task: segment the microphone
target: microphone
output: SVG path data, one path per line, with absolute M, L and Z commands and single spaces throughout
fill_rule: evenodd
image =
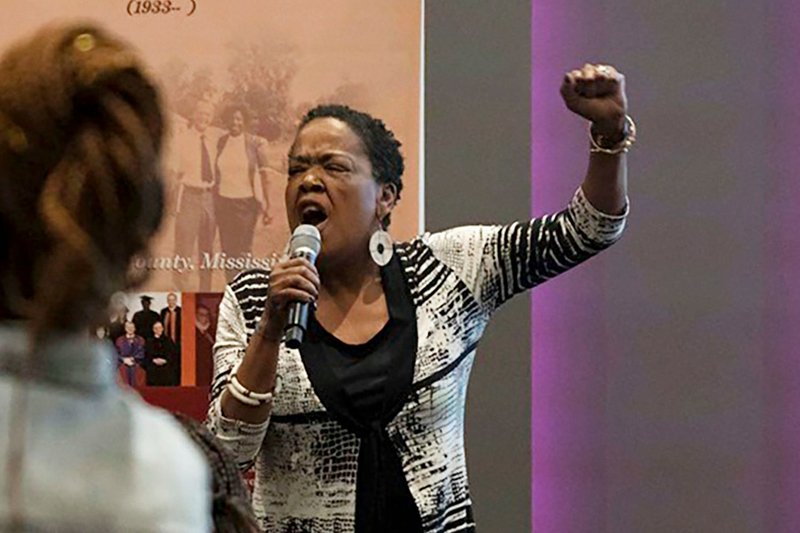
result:
M 290 258 L 302 257 L 314 264 L 321 247 L 321 237 L 317 228 L 309 224 L 302 224 L 295 229 L 290 240 Z M 305 302 L 294 302 L 289 305 L 288 321 L 284 329 L 284 336 L 287 347 L 295 349 L 299 348 L 302 343 L 307 326 L 309 304 Z

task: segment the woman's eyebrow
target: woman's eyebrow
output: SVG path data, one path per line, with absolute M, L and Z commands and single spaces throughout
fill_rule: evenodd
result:
M 329 151 L 331 152 L 326 152 L 317 157 L 315 157 L 304 155 L 289 155 L 289 161 L 304 164 L 312 164 L 317 161 L 321 162 L 326 162 L 336 157 L 342 157 L 352 162 L 353 158 L 345 152 L 335 151 Z
M 341 157 L 348 160 L 353 160 L 352 156 L 346 152 L 338 151 L 331 151 L 324 153 L 319 157 L 320 161 L 328 161 L 336 157 Z
M 288 158 L 290 162 L 294 162 L 306 164 L 312 164 L 314 160 L 315 159 L 309 156 L 299 155 L 289 155 Z

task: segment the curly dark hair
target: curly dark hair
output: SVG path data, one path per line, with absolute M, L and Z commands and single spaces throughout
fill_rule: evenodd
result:
M 307 112 L 303 117 L 298 128 L 298 132 L 311 121 L 320 118 L 334 118 L 346 123 L 361 140 L 371 163 L 373 176 L 378 183 L 385 183 L 394 185 L 398 201 L 403 187 L 402 177 L 404 170 L 404 160 L 400 150 L 401 144 L 395 137 L 394 133 L 388 129 L 383 121 L 374 117 L 367 113 L 355 110 L 345 105 L 335 104 L 317 105 Z M 386 215 L 383 222 L 387 228 L 390 223 L 390 215 Z
M 237 111 L 241 113 L 243 120 L 245 129 L 247 129 L 252 121 L 253 115 L 251 108 L 244 102 L 233 102 L 225 106 L 220 113 L 220 120 L 225 127 L 230 127 L 234 115 Z
M 0 318 L 23 318 L 29 320 L 34 338 L 52 330 L 79 331 L 100 318 L 113 292 L 134 286 L 142 279 L 144 270 L 135 275 L 131 265 L 134 257 L 145 252 L 148 242 L 160 225 L 165 204 L 160 162 L 164 122 L 159 94 L 130 47 L 91 24 L 59 24 L 45 28 L 13 46 L 0 58 Z

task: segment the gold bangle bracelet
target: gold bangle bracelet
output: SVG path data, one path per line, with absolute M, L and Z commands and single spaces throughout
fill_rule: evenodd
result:
M 636 124 L 630 116 L 626 114 L 625 118 L 626 124 L 626 131 L 623 139 L 613 146 L 607 148 L 602 146 L 603 138 L 602 134 L 596 137 L 592 132 L 590 123 L 589 130 L 589 135 L 591 146 L 590 153 L 601 153 L 611 155 L 617 155 L 623 153 L 627 153 L 630 147 L 636 142 L 637 134 Z

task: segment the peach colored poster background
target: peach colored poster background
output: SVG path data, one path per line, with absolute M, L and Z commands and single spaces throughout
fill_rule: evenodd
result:
M 211 371 L 211 348 L 219 298 L 227 282 L 220 223 L 223 207 L 215 204 L 215 223 L 192 227 L 191 251 L 177 244 L 176 225 L 186 226 L 184 196 L 191 195 L 190 185 L 204 184 L 197 175 L 202 159 L 200 140 L 193 128 L 199 106 L 210 110 L 211 122 L 205 132 L 211 165 L 216 165 L 224 148 L 218 141 L 230 131 L 226 111 L 234 104 L 244 104 L 250 118 L 244 130 L 258 147 L 258 163 L 267 178 L 266 195 L 256 173 L 248 209 L 260 210 L 253 226 L 253 243 L 237 253 L 245 268 L 262 266 L 282 254 L 289 236 L 283 193 L 286 180 L 286 156 L 298 121 L 305 111 L 318 103 L 343 103 L 383 119 L 402 143 L 406 164 L 403 199 L 393 215 L 391 231 L 396 239 L 407 239 L 420 232 L 419 191 L 421 1 L 415 0 L 123 0 L 0 0 L 0 48 L 50 22 L 68 20 L 96 22 L 134 46 L 160 85 L 168 112 L 169 132 L 163 166 L 167 189 L 167 215 L 152 248 L 152 258 L 139 266 L 150 271 L 148 282 L 134 293 L 119 296 L 112 302 L 109 322 L 96 333 L 114 343 L 123 335 L 123 323 L 139 318 L 136 335 L 150 342 L 154 335 L 152 323 L 163 318 L 168 294 L 176 293 L 183 331 L 174 336 L 175 355 L 148 353 L 136 365 L 142 382 L 135 385 L 148 401 L 202 418 Z M 168 384 L 155 382 L 150 373 L 154 358 L 167 359 L 177 375 Z M 152 309 L 145 309 L 141 296 L 152 298 Z M 253 159 L 249 154 L 239 168 L 247 170 Z
M 185 161 L 200 158 L 199 148 L 181 142 L 181 135 L 189 129 L 198 101 L 210 101 L 212 110 L 209 149 L 212 163 L 217 149 L 216 139 L 228 132 L 222 111 L 233 102 L 245 102 L 252 117 L 247 129 L 261 144 L 266 161 L 268 181 L 269 224 L 259 215 L 255 226 L 253 244 L 247 255 L 251 267 L 282 252 L 289 236 L 283 197 L 286 174 L 286 155 L 297 121 L 305 110 L 318 103 L 344 103 L 382 118 L 402 142 L 406 165 L 404 197 L 393 219 L 392 231 L 397 239 L 406 239 L 419 232 L 418 154 L 420 123 L 420 2 L 413 0 L 180 0 L 155 2 L 120 0 L 2 0 L 4 15 L 0 21 L 0 47 L 52 20 L 79 19 L 98 22 L 135 46 L 160 82 L 170 114 L 171 137 L 165 159 L 169 212 L 153 248 L 153 259 L 144 266 L 152 272 L 144 291 L 222 291 L 227 280 L 219 254 L 223 252 L 217 227 L 197 229 L 211 244 L 206 258 L 195 242 L 193 253 L 177 257 L 175 227 L 181 190 L 180 180 Z M 200 285 L 202 270 L 210 271 L 210 285 Z M 254 186 L 260 205 L 264 205 L 261 187 Z

